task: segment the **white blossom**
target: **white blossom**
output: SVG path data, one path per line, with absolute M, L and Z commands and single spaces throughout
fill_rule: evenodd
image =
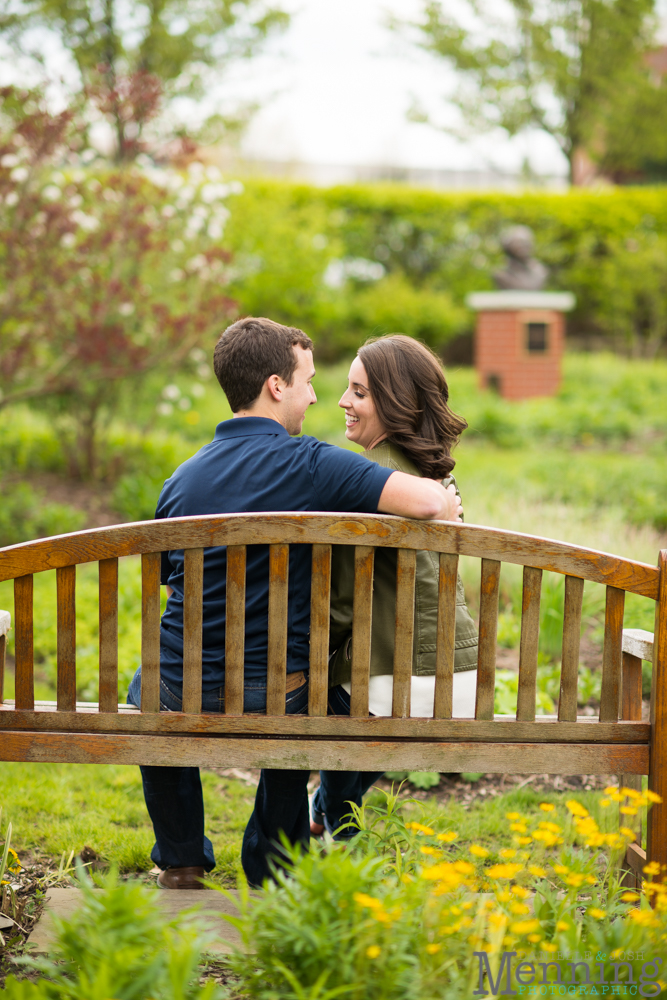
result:
M 187 397 L 182 397 L 178 402 L 178 408 L 183 411 L 186 411 L 190 409 L 192 405 L 191 400 Z
M 206 391 L 204 386 L 199 383 L 194 383 L 191 388 L 191 395 L 196 398 L 200 398 L 204 396 Z
M 15 154 L 8 153 L 0 158 L 0 166 L 7 169 L 15 167 L 19 165 L 21 161 L 19 156 Z
M 20 166 L 16 167 L 11 171 L 10 176 L 12 180 L 18 183 L 21 183 L 28 179 L 29 171 L 26 167 Z
M 61 196 L 61 192 L 59 187 L 54 184 L 48 184 L 42 191 L 42 197 L 49 201 L 54 201 L 58 200 Z
M 167 402 L 160 402 L 156 407 L 157 412 L 162 416 L 170 416 L 173 412 L 173 407 L 171 403 Z
M 135 305 L 131 302 L 124 302 L 119 305 L 118 310 L 119 314 L 125 317 L 132 315 L 135 311 Z
M 174 401 L 179 399 L 181 394 L 180 390 L 178 386 L 174 384 L 169 384 L 163 388 L 162 393 L 162 398 L 169 400 Z
M 75 234 L 71 233 L 65 233 L 62 237 L 60 243 L 65 248 L 72 248 L 76 243 L 76 238 Z
M 6 195 L 5 200 L 5 204 L 11 207 L 16 205 L 19 200 L 19 196 L 17 192 L 13 191 Z

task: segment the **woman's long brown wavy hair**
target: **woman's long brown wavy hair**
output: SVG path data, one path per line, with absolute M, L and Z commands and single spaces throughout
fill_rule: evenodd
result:
M 468 423 L 453 412 L 448 405 L 449 393 L 448 386 L 438 358 L 426 345 L 405 335 L 391 334 L 368 341 L 357 351 L 367 373 L 368 387 L 381 422 L 389 440 L 397 445 L 417 467 L 424 477 L 440 480 L 446 477 L 456 465 L 451 453 Z

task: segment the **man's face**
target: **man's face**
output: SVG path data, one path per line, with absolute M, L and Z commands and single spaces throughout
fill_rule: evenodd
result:
M 297 358 L 297 365 L 291 385 L 283 385 L 283 397 L 282 422 L 290 435 L 298 435 L 301 431 L 307 408 L 317 401 L 316 395 L 311 383 L 315 373 L 312 352 L 295 345 L 293 349 Z

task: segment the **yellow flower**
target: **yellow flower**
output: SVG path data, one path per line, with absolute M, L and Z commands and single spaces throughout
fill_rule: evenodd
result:
M 469 862 L 460 860 L 453 863 L 453 869 L 457 872 L 464 874 L 474 874 L 475 870 L 474 866 Z
M 604 808 L 606 808 L 611 804 L 611 800 L 608 798 L 602 798 L 600 801 L 600 806 Z
M 529 890 L 522 886 L 514 885 L 511 889 L 511 893 L 516 897 L 520 899 L 525 899 L 530 898 L 531 894 Z
M 562 829 L 560 826 L 550 821 L 543 821 L 538 824 L 539 829 L 547 830 L 554 833 L 560 833 Z
M 535 830 L 532 835 L 535 841 L 542 842 L 547 846 L 552 846 L 558 843 L 559 838 L 555 834 L 550 831 L 544 830 Z
M 609 795 L 617 793 L 618 789 L 616 786 L 609 786 L 604 789 L 604 793 L 605 795 Z
M 561 865 L 553 865 L 553 869 L 555 873 L 561 875 L 565 875 L 569 873 L 569 868 L 565 866 Z
M 490 852 L 485 848 L 481 846 L 476 844 L 472 844 L 469 848 L 469 852 L 473 855 L 477 857 L 482 858 L 488 857 Z
M 441 852 L 432 847 L 428 846 L 420 846 L 419 851 L 426 855 L 438 855 L 442 857 Z
M 622 787 L 620 790 L 621 794 L 625 795 L 627 797 L 635 800 L 639 800 L 642 798 L 642 794 L 637 790 L 625 787 Z
M 655 803 L 661 803 L 662 799 L 660 795 L 650 790 L 646 790 L 644 793 L 644 797 L 650 802 Z
M 511 820 L 517 821 L 522 819 L 521 813 L 515 812 L 509 812 L 504 815 L 506 815 L 506 819 Z
M 521 872 L 523 866 L 520 864 L 497 864 L 486 869 L 485 873 L 489 878 L 496 879 L 512 879 L 520 870 Z
M 527 827 L 525 823 L 518 822 L 514 822 L 510 824 L 510 830 L 517 833 L 527 833 Z
M 528 870 L 534 877 L 544 878 L 547 874 L 546 870 L 539 866 L 535 865 L 528 866 Z
M 595 907 L 592 907 L 586 912 L 595 919 L 603 919 L 606 915 L 606 911 L 600 909 Z
M 624 836 L 630 838 L 628 839 L 634 840 L 636 836 L 635 832 L 631 829 L 629 827 L 621 826 L 619 832 Z
M 516 850 L 512 849 L 506 849 L 508 848 L 499 850 L 499 856 L 505 860 L 510 860 L 516 856 Z
M 656 876 L 660 874 L 660 866 L 658 862 L 652 862 L 643 867 L 643 872 L 646 874 L 652 876 Z
M 381 953 L 381 948 L 377 945 L 370 945 L 366 950 L 366 956 L 371 959 L 377 958 Z
M 414 831 L 420 833 L 427 835 L 434 835 L 434 830 L 429 827 L 416 822 L 410 822 L 406 824 L 406 828 Z
M 430 943 L 426 945 L 426 950 L 428 954 L 435 954 L 441 950 L 441 945 L 436 943 Z
M 641 926 L 659 926 L 660 922 L 653 912 L 652 910 L 646 910 L 632 909 L 628 915 L 633 921 Z
M 524 837 L 515 837 L 514 839 L 517 844 L 521 846 L 527 845 L 532 842 L 532 837 L 528 836 Z
M 383 907 L 382 901 L 363 893 L 355 892 L 353 895 L 353 899 L 361 906 L 373 909 L 382 909 Z
M 545 812 L 552 812 L 555 808 L 554 804 L 544 802 L 539 804 L 539 808 Z
M 542 950 L 546 951 L 550 953 L 554 953 L 558 950 L 557 946 L 550 942 L 542 941 Z
M 458 838 L 458 833 L 454 831 L 448 831 L 437 835 L 436 839 L 443 842 L 447 843 L 451 842 Z
M 570 812 L 573 816 L 584 817 L 588 817 L 588 811 L 580 803 L 575 800 L 571 799 L 566 802 L 566 806 Z
M 637 816 L 638 812 L 637 808 L 629 806 L 620 806 L 619 812 L 623 815 L 632 816 Z
M 539 920 L 535 919 L 532 920 L 515 922 L 510 927 L 511 932 L 518 935 L 526 935 L 534 932 L 538 930 L 540 926 Z
M 590 875 L 586 877 L 585 881 L 589 884 L 593 885 L 596 884 L 597 880 L 594 876 Z
M 556 931 L 566 931 L 570 929 L 570 924 L 565 921 L 561 920 L 556 923 Z
M 530 913 L 530 907 L 524 903 L 512 902 L 509 908 L 511 913 L 519 916 L 524 915 Z
M 511 898 L 510 893 L 505 889 L 496 893 L 496 897 L 499 902 L 509 902 Z
M 640 896 L 636 893 L 631 891 L 625 891 L 620 897 L 621 901 L 626 902 L 633 902 L 639 900 Z
M 539 934 L 529 934 L 527 939 L 532 943 L 537 944 L 541 939 L 541 935 Z
M 565 883 L 573 887 L 578 888 L 583 884 L 585 877 L 582 873 L 572 873 L 564 878 Z

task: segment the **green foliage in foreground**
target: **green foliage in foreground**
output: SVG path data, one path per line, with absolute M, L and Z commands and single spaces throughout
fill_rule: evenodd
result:
M 227 918 L 239 929 L 245 951 L 235 950 L 230 961 L 248 996 L 261 1000 L 299 1000 L 345 996 L 358 1000 L 425 1000 L 467 998 L 480 988 L 479 962 L 473 952 L 486 953 L 494 979 L 498 974 L 502 950 L 514 952 L 516 961 L 552 963 L 544 982 L 582 983 L 582 966 L 575 970 L 558 953 L 600 961 L 606 982 L 646 984 L 645 996 L 657 995 L 660 970 L 651 960 L 661 953 L 667 918 L 660 892 L 657 911 L 650 910 L 649 889 L 643 898 L 620 887 L 616 864 L 633 831 L 618 828 L 610 799 L 596 800 L 591 812 L 577 799 L 557 807 L 550 801 L 506 812 L 501 835 L 489 839 L 481 826 L 473 842 L 461 836 L 448 809 L 426 807 L 418 822 L 413 820 L 392 794 L 382 806 L 354 811 L 362 832 L 344 846 L 330 843 L 305 855 L 287 849 L 294 867 L 287 874 L 279 871 L 256 899 L 241 891 L 238 918 Z M 628 965 L 621 964 L 616 979 L 613 963 L 629 957 Z M 522 982 L 543 983 L 539 963 L 536 977 Z M 641 807 L 641 795 L 632 801 Z
M 70 918 L 54 918 L 54 940 L 48 957 L 21 959 L 21 964 L 44 977 L 35 982 L 21 981 L 11 976 L 5 985 L 6 1000 L 106 1000 L 110 997 L 125 1000 L 217 1000 L 222 996 L 220 989 L 211 982 L 201 987 L 198 982 L 198 969 L 202 953 L 211 939 L 193 913 L 181 915 L 170 921 L 164 918 L 155 900 L 155 891 L 137 882 L 118 880 L 115 871 L 96 880 L 101 890 L 96 890 L 82 867 L 78 869 L 78 881 L 83 897 L 83 903 Z

